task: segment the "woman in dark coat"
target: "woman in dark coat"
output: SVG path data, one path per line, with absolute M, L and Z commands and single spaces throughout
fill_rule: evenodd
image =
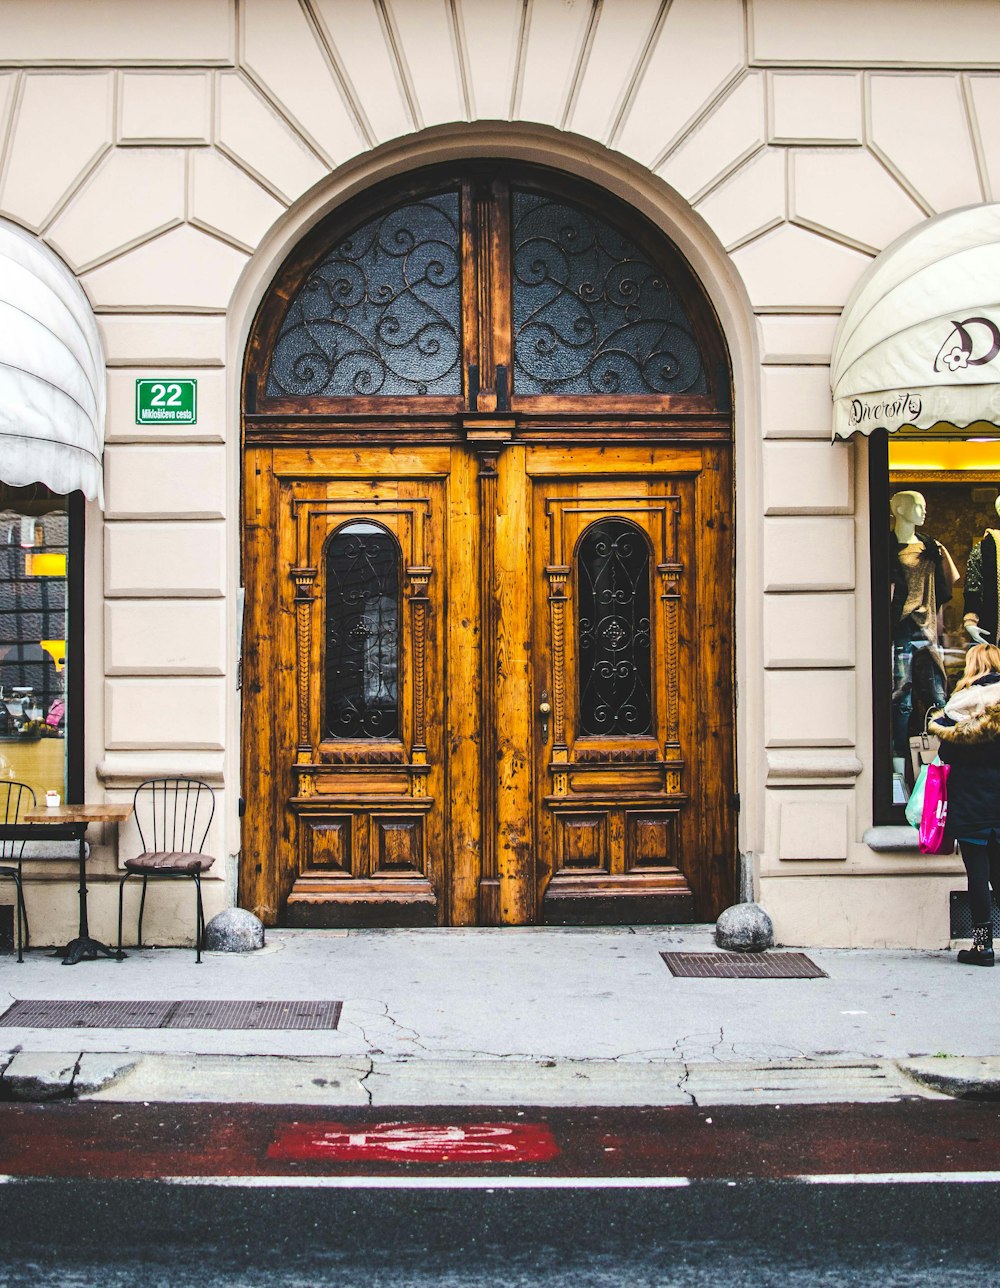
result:
M 958 841 L 967 875 L 974 934 L 973 949 L 959 951 L 959 962 L 991 968 L 994 964 L 990 887 L 1000 902 L 1000 647 L 982 643 L 967 650 L 965 671 L 942 713 L 930 720 L 928 729 L 940 739 L 940 760 L 951 766 L 947 788 L 948 800 L 947 833 Z

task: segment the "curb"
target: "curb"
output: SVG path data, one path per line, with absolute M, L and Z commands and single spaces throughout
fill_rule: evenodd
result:
M 464 1058 L 408 1060 L 374 1056 L 248 1056 L 176 1054 L 17 1052 L 0 1074 L 0 1099 L 10 1101 L 95 1100 L 117 1102 L 303 1104 L 361 1108 L 414 1106 L 679 1107 L 886 1102 L 975 1094 L 990 1082 L 980 1074 L 971 1092 L 967 1082 L 956 1083 L 957 1068 L 946 1079 L 921 1075 L 924 1064 L 941 1065 L 939 1060 L 901 1062 L 866 1058 L 791 1059 L 753 1062 L 705 1062 Z M 1000 1056 L 993 1063 L 1000 1088 Z M 985 1062 L 953 1060 L 948 1066 Z
M 954 1098 L 1000 1100 L 1000 1056 L 982 1057 L 963 1057 L 935 1056 L 896 1062 L 901 1072 L 921 1086 Z

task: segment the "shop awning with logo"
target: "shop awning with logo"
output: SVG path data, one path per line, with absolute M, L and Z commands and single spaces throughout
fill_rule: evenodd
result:
M 37 238 L 8 222 L 0 219 L 0 480 L 16 487 L 41 482 L 57 493 L 80 491 L 103 504 L 103 454 L 105 407 L 105 367 L 99 332 L 89 302 L 71 272 Z
M 834 405 L 833 437 L 842 438 L 883 428 L 893 433 L 907 425 L 926 430 L 943 421 L 960 429 L 981 421 L 1000 425 L 1000 204 L 986 204 L 953 211 L 928 220 L 887 247 L 872 263 L 846 303 L 834 342 L 831 377 Z

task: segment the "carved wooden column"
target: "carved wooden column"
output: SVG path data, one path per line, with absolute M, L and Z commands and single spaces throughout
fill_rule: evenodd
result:
M 567 565 L 550 565 L 544 570 L 549 583 L 549 594 L 552 658 L 552 672 L 553 742 L 551 760 L 553 767 L 568 764 L 568 748 L 566 730 L 566 653 L 565 638 L 567 598 L 567 584 L 571 570 Z M 566 795 L 568 791 L 568 775 L 566 770 L 554 769 L 552 788 L 554 795 Z
M 660 599 L 664 605 L 664 667 L 666 706 L 665 757 L 668 761 L 672 760 L 679 746 L 679 623 L 681 594 L 680 579 L 683 567 L 680 563 L 664 563 L 657 566 L 662 588 Z M 679 772 L 673 768 L 667 771 L 667 791 L 679 791 L 681 786 Z
M 426 639 L 429 598 L 426 592 L 432 572 L 429 566 L 411 566 L 406 569 L 410 587 L 409 601 L 411 606 L 413 651 L 413 739 L 411 751 L 411 764 L 427 764 L 426 723 Z M 414 795 L 426 795 L 426 777 L 421 774 L 414 777 Z
M 480 689 L 480 797 L 481 819 L 481 867 L 478 891 L 478 915 L 479 925 L 500 925 L 500 886 L 497 862 L 497 845 L 496 695 L 494 685 L 497 663 L 497 605 L 494 591 L 495 571 L 495 531 L 498 451 L 479 453 L 480 523 L 481 539 L 480 562 L 480 595 L 482 682 Z
M 294 601 L 296 610 L 296 655 L 298 735 L 296 759 L 297 764 L 310 763 L 313 751 L 309 725 L 309 684 L 311 664 L 313 586 L 317 575 L 316 567 L 292 567 L 289 572 L 295 582 L 296 592 Z

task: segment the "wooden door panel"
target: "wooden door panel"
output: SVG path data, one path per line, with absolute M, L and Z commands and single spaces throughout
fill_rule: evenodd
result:
M 706 465 L 707 451 L 561 451 L 548 448 L 534 452 L 527 466 L 533 480 L 535 630 L 534 707 L 547 700 L 552 709 L 548 736 L 536 715 L 537 898 L 543 918 L 553 922 L 690 920 L 696 909 L 708 916 L 712 889 L 702 870 L 706 829 L 702 814 L 709 796 L 719 862 L 732 838 L 732 767 L 724 755 L 711 758 L 731 720 L 731 682 L 724 624 L 729 612 L 705 585 L 706 577 L 731 586 L 731 549 L 719 489 L 708 482 L 718 471 Z M 637 552 L 646 547 L 648 587 L 648 665 L 651 683 L 647 716 L 630 732 L 625 706 L 605 733 L 583 708 L 588 682 L 580 643 L 593 635 L 581 620 L 581 600 L 586 598 L 580 554 L 587 549 L 588 534 L 616 533 Z M 619 658 L 613 646 L 631 630 L 611 602 L 602 628 L 612 643 L 591 656 Z M 721 647 L 713 651 L 698 644 L 703 621 L 712 612 L 719 614 Z M 706 712 L 704 698 L 710 694 L 714 705 Z

